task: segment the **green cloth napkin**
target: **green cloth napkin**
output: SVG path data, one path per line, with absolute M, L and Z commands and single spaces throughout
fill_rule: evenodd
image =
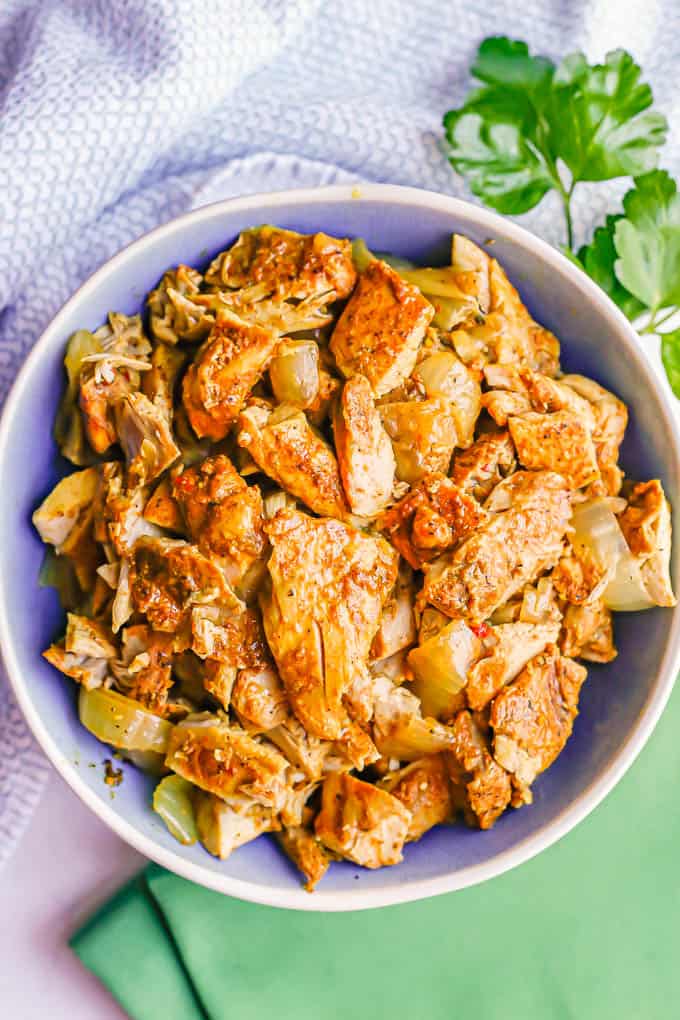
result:
M 652 740 L 622 782 L 594 814 L 557 845 L 516 870 L 486 884 L 422 902 L 372 911 L 325 915 L 270 909 L 219 896 L 151 865 L 143 878 L 128 886 L 73 937 L 72 946 L 83 962 L 105 983 L 134 1020 L 350 1020 L 466 1020 L 676 1020 L 680 1015 L 680 690 L 675 694 Z

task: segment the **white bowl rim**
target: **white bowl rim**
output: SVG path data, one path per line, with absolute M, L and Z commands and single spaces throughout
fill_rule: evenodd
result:
M 60 750 L 32 703 L 14 652 L 6 606 L 0 598 L 0 648 L 14 694 L 32 732 L 56 770 L 76 794 L 117 835 L 150 860 L 184 878 L 205 887 L 242 900 L 281 908 L 327 912 L 351 911 L 395 905 L 458 890 L 486 881 L 522 864 L 558 841 L 595 809 L 625 774 L 649 739 L 669 699 L 680 664 L 680 607 L 674 611 L 667 645 L 654 686 L 630 734 L 596 780 L 551 822 L 489 861 L 467 867 L 453 874 L 404 883 L 398 881 L 380 889 L 307 894 L 302 888 L 282 890 L 217 874 L 161 847 L 118 814 L 114 805 L 105 804 L 86 784 L 75 765 Z M 476 225 L 532 250 L 557 273 L 566 278 L 609 321 L 647 384 L 655 391 L 663 412 L 663 425 L 672 438 L 672 452 L 680 474 L 680 444 L 671 404 L 639 345 L 637 334 L 622 312 L 594 282 L 558 250 L 510 220 L 464 200 L 418 188 L 386 184 L 358 184 L 267 192 L 216 202 L 185 213 L 134 240 L 93 273 L 65 303 L 35 343 L 14 382 L 0 420 L 0 465 L 4 460 L 9 437 L 9 422 L 23 397 L 35 363 L 72 308 L 118 270 L 132 251 L 140 252 L 184 227 L 231 211 L 256 211 L 263 205 L 288 209 L 317 204 L 340 204 L 368 199 L 456 214 L 475 221 Z

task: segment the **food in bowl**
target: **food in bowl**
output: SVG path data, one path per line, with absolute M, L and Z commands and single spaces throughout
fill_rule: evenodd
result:
M 58 587 L 67 615 L 65 636 L 45 652 L 47 660 L 80 685 L 79 712 L 83 726 L 159 779 L 153 805 L 175 836 L 223 858 L 263 832 L 273 832 L 312 889 L 337 857 L 371 868 L 398 863 L 405 843 L 456 817 L 488 830 L 506 809 L 530 804 L 532 783 L 561 753 L 572 731 L 587 662 L 608 662 L 616 655 L 611 612 L 675 605 L 669 576 L 670 510 L 659 481 L 626 482 L 617 460 L 628 417 L 624 403 L 588 377 L 560 373 L 558 340 L 533 320 L 498 263 L 465 237 L 454 235 L 450 266 L 426 268 L 370 253 L 363 243 L 260 226 L 246 231 L 202 273 L 184 265 L 168 271 L 148 298 L 146 319 L 113 313 L 98 331 L 73 334 L 65 358 L 68 381 L 54 429 L 60 449 L 79 470 L 63 478 L 34 514 L 35 526 L 50 547 L 42 578 Z

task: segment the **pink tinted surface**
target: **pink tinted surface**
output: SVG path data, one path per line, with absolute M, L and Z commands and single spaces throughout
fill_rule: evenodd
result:
M 84 968 L 68 948 L 67 939 L 80 922 L 143 865 L 143 858 L 114 834 L 75 795 L 54 771 L 35 816 L 13 856 L 0 873 L 0 901 L 4 920 L 0 927 L 0 1016 L 11 1020 L 64 1020 L 125 1020 L 125 1015 L 102 986 Z

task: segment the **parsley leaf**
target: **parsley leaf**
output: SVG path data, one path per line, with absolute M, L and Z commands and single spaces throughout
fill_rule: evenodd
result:
M 667 126 L 665 117 L 648 109 L 653 102 L 650 86 L 639 82 L 641 70 L 628 53 L 617 49 L 606 56 L 604 64 L 590 66 L 580 52 L 569 56 L 560 64 L 554 75 L 549 109 L 552 153 L 569 167 L 573 181 L 600 181 L 628 175 L 633 176 L 641 175 L 654 168 L 657 162 L 657 148 L 664 143 Z
M 557 68 L 547 58 L 531 55 L 525 43 L 497 36 L 482 41 L 471 73 L 482 85 L 470 93 L 462 107 L 448 112 L 444 119 L 449 161 L 468 181 L 473 193 L 500 212 L 518 214 L 533 208 L 551 188 L 561 194 L 566 219 L 569 247 L 573 247 L 570 199 L 576 183 L 645 173 L 656 165 L 658 148 L 665 140 L 666 120 L 649 109 L 653 98 L 649 86 L 640 82 L 640 69 L 629 54 L 619 50 L 608 54 L 603 65 L 589 65 L 581 53 L 569 55 Z
M 654 171 L 636 179 L 634 188 L 626 194 L 623 201 L 625 214 L 614 226 L 614 243 L 618 257 L 615 266 L 616 275 L 623 286 L 655 313 L 661 308 L 680 305 L 680 200 L 675 183 L 665 171 Z
M 623 218 L 622 215 L 608 215 L 605 225 L 597 228 L 589 245 L 582 246 L 578 253 L 578 263 L 586 272 L 611 298 L 631 321 L 638 318 L 644 310 L 644 305 L 627 290 L 617 278 L 614 267 L 618 255 L 614 245 L 614 231 L 616 223 Z
M 676 397 L 680 397 L 680 329 L 667 332 L 661 336 L 661 355 L 665 370 L 671 387 Z

